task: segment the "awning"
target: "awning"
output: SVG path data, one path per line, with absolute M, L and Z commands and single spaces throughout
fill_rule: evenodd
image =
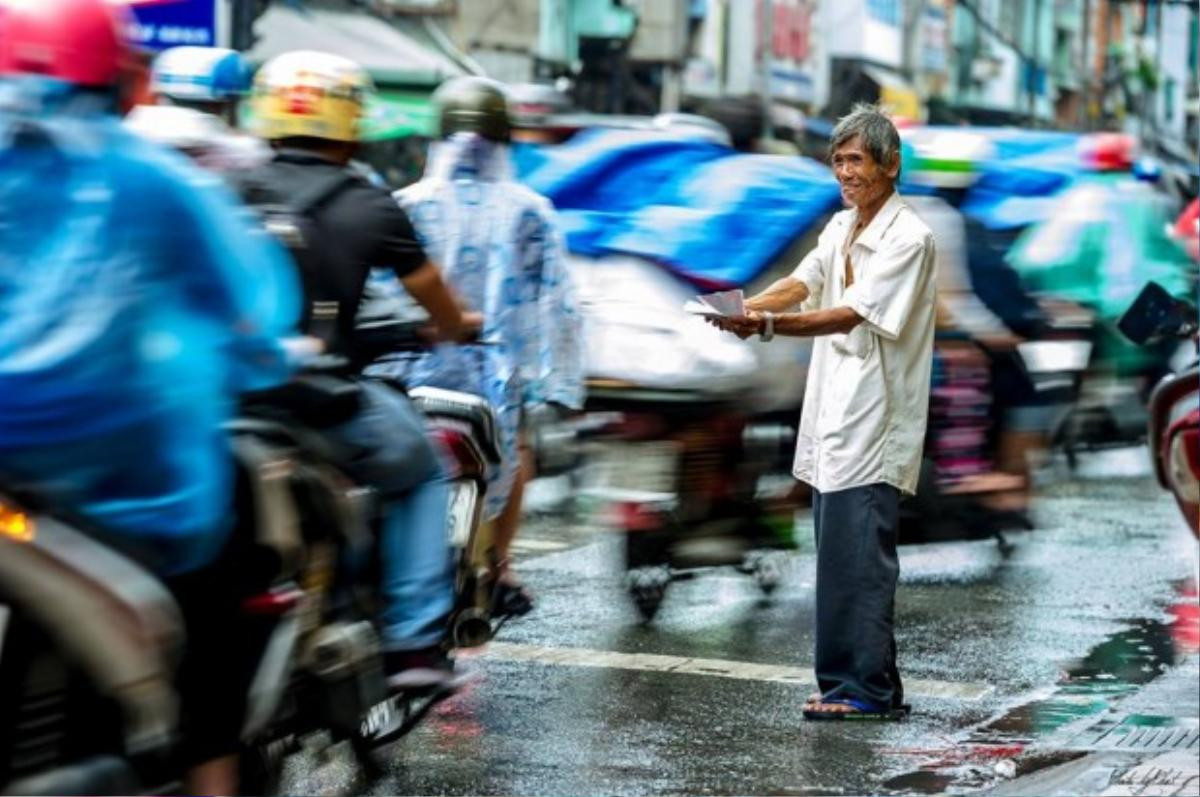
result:
M 863 65 L 863 73 L 879 86 L 879 102 L 890 109 L 893 115 L 919 122 L 923 118 L 921 102 L 915 90 L 900 76 L 878 67 L 870 65 Z
M 407 35 L 383 20 L 363 13 L 310 7 L 296 8 L 275 3 L 255 22 L 256 44 L 246 55 L 251 61 L 261 63 L 277 55 L 294 50 L 316 50 L 352 59 L 366 69 L 377 83 L 435 86 L 447 78 L 464 74 L 464 70 L 446 55 Z
M 363 133 L 365 140 L 384 140 L 414 135 L 432 137 L 436 134 L 436 113 L 428 93 L 416 91 L 380 91 L 368 101 Z

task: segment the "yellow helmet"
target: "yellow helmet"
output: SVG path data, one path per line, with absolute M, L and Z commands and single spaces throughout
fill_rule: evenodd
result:
M 253 94 L 253 112 L 258 134 L 268 140 L 292 137 L 307 137 L 339 141 L 360 141 L 360 124 L 367 95 L 374 87 L 368 74 L 356 63 L 340 56 L 314 51 L 294 51 L 277 56 L 263 65 L 256 77 Z

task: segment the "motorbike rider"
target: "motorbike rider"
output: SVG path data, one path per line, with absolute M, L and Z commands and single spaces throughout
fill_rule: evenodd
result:
M 153 62 L 151 88 L 159 104 L 136 106 L 125 121 L 138 134 L 186 153 L 207 169 L 219 172 L 231 172 L 252 168 L 270 159 L 270 150 L 257 138 L 241 133 L 236 129 L 239 102 L 248 93 L 254 70 L 241 53 L 225 48 L 186 46 L 165 50 Z
M 453 341 L 469 338 L 478 331 L 478 315 L 464 313 L 418 242 L 407 217 L 384 191 L 348 166 L 359 145 L 364 103 L 373 86 L 366 72 L 351 60 L 321 52 L 297 51 L 276 56 L 259 70 L 252 95 L 259 134 L 272 144 L 273 159 L 235 181 L 250 205 L 284 205 L 312 190 L 324 191 L 323 199 L 308 210 L 312 231 L 323 244 L 314 274 L 304 274 L 307 305 L 314 309 L 308 324 L 327 323 L 326 344 L 332 353 L 354 356 L 354 318 L 371 267 L 389 268 L 431 316 L 435 340 Z M 453 606 L 453 580 L 446 529 L 449 489 L 418 412 L 404 396 L 379 382 L 362 380 L 360 409 L 350 421 L 322 431 L 348 452 L 342 465 L 352 477 L 375 488 L 381 495 L 382 632 L 389 683 L 395 688 L 441 687 L 453 684 L 453 665 L 445 650 L 446 620 Z
M 932 229 L 937 241 L 937 325 L 942 349 L 963 345 L 963 357 L 985 356 L 981 364 L 988 369 L 996 428 L 995 470 L 969 476 L 956 489 L 989 494 L 984 502 L 990 507 L 1027 526 L 1032 495 L 1029 457 L 1044 448 L 1052 411 L 1039 399 L 1019 360 L 1017 347 L 1028 336 L 1040 336 L 1044 311 L 1014 283 L 1007 292 L 1011 299 L 1027 307 L 1018 321 L 1010 312 L 1001 316 L 979 292 L 978 274 L 981 267 L 996 272 L 1003 264 L 982 264 L 986 256 L 979 240 L 988 236 L 960 211 L 979 174 L 971 169 L 947 170 L 935 159 L 915 158 L 908 172 L 910 180 L 932 189 L 932 193 L 906 195 L 911 208 Z M 969 133 L 955 133 L 937 139 L 943 148 L 977 146 L 986 141 Z M 990 156 L 990 149 L 973 152 L 978 160 Z M 955 344 L 953 336 L 964 336 L 974 343 Z
M 0 0 L 0 254 L 0 473 L 7 482 L 31 489 L 57 508 L 78 513 L 163 576 L 181 604 L 189 641 L 179 673 L 187 793 L 226 794 L 236 790 L 236 756 L 242 713 L 233 653 L 223 621 L 235 600 L 211 567 L 226 540 L 233 489 L 232 457 L 222 428 L 238 391 L 270 387 L 286 379 L 288 367 L 279 339 L 293 328 L 301 306 L 294 271 L 281 246 L 251 227 L 229 190 L 173 153 L 147 146 L 121 125 L 138 63 L 123 33 L 127 21 L 107 0 Z
M 488 487 L 484 516 L 494 522 L 494 540 L 499 561 L 497 610 L 508 614 L 525 614 L 533 603 L 509 565 L 509 551 L 519 526 L 524 485 L 533 476 L 533 458 L 526 439 L 531 418 L 549 406 L 574 410 L 582 407 L 583 387 L 580 323 L 556 218 L 549 201 L 513 179 L 508 146 L 512 125 L 504 90 L 499 83 L 480 77 L 456 77 L 442 84 L 433 97 L 439 113 L 440 139 L 431 149 L 423 179 L 393 194 L 413 221 L 423 247 L 442 268 L 445 279 L 468 304 L 484 313 L 484 336 L 500 345 L 445 347 L 411 357 L 399 358 L 379 368 L 411 385 L 428 385 L 486 396 L 497 415 L 503 459 Z

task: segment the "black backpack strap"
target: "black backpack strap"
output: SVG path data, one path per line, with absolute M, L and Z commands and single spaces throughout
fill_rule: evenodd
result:
M 286 205 L 292 212 L 302 216 L 314 211 L 318 206 L 331 199 L 351 184 L 359 180 L 358 176 L 346 170 L 339 170 L 338 172 L 316 182 L 300 193 Z

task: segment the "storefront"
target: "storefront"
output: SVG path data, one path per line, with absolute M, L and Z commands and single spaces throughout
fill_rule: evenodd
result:
M 881 65 L 856 59 L 835 58 L 832 64 L 832 85 L 837 86 L 837 91 L 831 93 L 829 111 L 830 118 L 837 118 L 847 113 L 856 102 L 874 102 L 884 106 L 896 117 L 914 121 L 923 121 L 924 113 L 920 98 L 915 89 L 899 72 Z

